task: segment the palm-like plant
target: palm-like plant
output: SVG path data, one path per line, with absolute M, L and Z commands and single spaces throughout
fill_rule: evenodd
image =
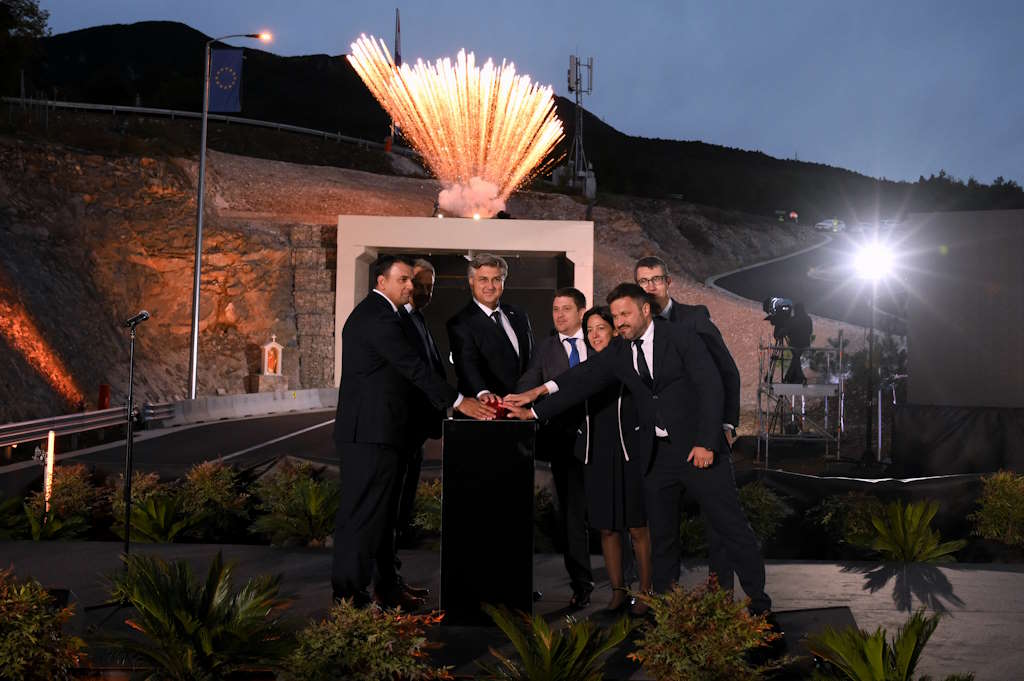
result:
M 136 613 L 125 622 L 143 636 L 144 640 L 126 637 L 110 642 L 117 648 L 137 656 L 154 667 L 153 679 L 193 680 L 221 678 L 244 666 L 273 664 L 285 656 L 291 646 L 279 614 L 288 602 L 278 597 L 281 577 L 260 576 L 250 579 L 237 592 L 233 589 L 231 564 L 226 564 L 219 551 L 209 569 L 205 582 L 198 582 L 186 561 L 167 562 L 157 557 L 134 554 L 124 557 L 125 571 L 112 578 L 111 600 L 130 604 Z
M 45 519 L 39 516 L 37 512 L 27 504 L 24 504 L 24 515 L 27 521 L 29 535 L 33 541 L 66 540 L 78 538 L 88 529 L 88 523 L 81 516 L 73 516 L 65 518 L 52 513 L 47 515 Z
M 132 541 L 159 543 L 172 543 L 181 535 L 204 521 L 207 517 L 202 513 L 185 515 L 179 496 L 162 494 L 152 496 L 131 507 Z M 117 528 L 118 533 L 123 536 L 124 530 L 123 525 Z
M 490 647 L 490 652 L 499 662 L 495 665 L 479 665 L 490 678 L 518 681 L 601 681 L 606 656 L 627 638 L 636 625 L 624 617 L 607 629 L 599 629 L 590 621 L 577 621 L 571 617 L 566 617 L 567 627 L 560 631 L 553 631 L 542 617 L 512 612 L 503 606 L 497 607 L 484 604 L 483 609 L 509 638 L 519 657 L 518 662 Z
M 887 506 L 883 514 L 872 516 L 872 523 L 877 533 L 872 548 L 892 560 L 903 562 L 946 562 L 954 560 L 953 553 L 963 548 L 966 544 L 965 540 L 942 542 L 939 533 L 931 528 L 930 524 L 940 507 L 935 501 L 923 501 L 911 503 L 905 506 L 898 500 Z
M 853 626 L 836 632 L 830 626 L 821 634 L 809 638 L 807 645 L 813 654 L 828 662 L 832 669 L 820 673 L 818 678 L 837 678 L 852 681 L 913 681 L 915 670 L 925 646 L 938 625 L 941 614 L 925 617 L 923 609 L 914 613 L 899 631 L 891 644 L 887 639 L 887 632 L 880 626 L 872 635 Z M 974 678 L 972 674 L 946 676 L 946 681 L 969 681 Z M 922 677 L 921 681 L 925 681 L 930 677 Z
M 333 533 L 335 519 L 340 499 L 340 486 L 334 481 L 309 478 L 298 478 L 287 495 L 270 504 L 264 503 L 260 506 L 270 512 L 258 517 L 251 527 L 252 531 L 268 536 L 274 545 L 303 545 L 322 546 L 328 536 Z
M 26 517 L 22 510 L 24 504 L 17 496 L 5 499 L 0 499 L 0 540 L 9 540 L 21 536 L 24 532 L 24 528 L 26 524 Z

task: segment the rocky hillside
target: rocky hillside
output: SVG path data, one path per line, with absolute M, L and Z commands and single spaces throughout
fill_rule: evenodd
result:
M 104 156 L 22 138 L 0 137 L 0 370 L 0 423 L 70 411 L 79 400 L 94 405 L 99 384 L 111 384 L 115 403 L 124 400 L 128 353 L 127 333 L 118 324 L 144 306 L 153 317 L 140 328 L 137 349 L 137 392 L 142 401 L 180 400 L 186 394 L 195 208 L 196 162 L 175 157 Z M 199 393 L 241 393 L 258 362 L 258 347 L 273 335 L 286 347 L 284 371 L 292 388 L 330 386 L 333 374 L 333 303 L 337 214 L 429 215 L 439 188 L 432 180 L 381 175 L 331 167 L 307 166 L 211 152 L 208 158 L 208 191 L 202 287 Z M 677 298 L 709 305 L 744 373 L 745 403 L 753 404 L 757 338 L 765 332 L 758 305 L 720 294 L 699 284 L 706 276 L 801 248 L 816 239 L 809 229 L 678 201 L 610 197 L 590 210 L 597 234 L 595 292 L 599 298 L 617 282 L 631 278 L 633 260 L 650 253 L 662 255 L 674 269 Z M 508 209 L 517 217 L 540 219 L 588 219 L 587 207 L 564 195 L 527 192 L 514 196 Z

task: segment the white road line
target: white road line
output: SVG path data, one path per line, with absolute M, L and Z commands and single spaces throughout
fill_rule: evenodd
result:
M 221 461 L 227 461 L 253 451 L 288 439 L 334 423 L 336 419 L 332 418 L 330 420 L 308 427 L 299 430 L 259 444 L 246 448 L 225 456 L 217 458 Z
M 832 237 L 825 235 L 823 241 L 819 243 L 788 254 L 736 269 L 708 277 L 704 282 L 705 286 L 716 289 L 732 296 L 745 300 L 750 300 L 721 287 L 715 283 L 718 279 L 780 261 L 797 256 L 822 247 L 833 241 Z M 753 301 L 759 303 L 762 301 Z

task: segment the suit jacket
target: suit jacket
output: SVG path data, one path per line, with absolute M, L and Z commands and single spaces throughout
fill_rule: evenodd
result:
M 720 332 L 711 320 L 708 308 L 703 305 L 684 305 L 673 299 L 669 312 L 669 321 L 688 325 L 693 328 L 705 343 L 719 371 L 724 391 L 723 423 L 739 426 L 740 398 L 740 374 Z
M 417 391 L 413 397 L 413 402 L 410 406 L 410 422 L 408 427 L 415 446 L 428 438 L 440 439 L 442 432 L 442 422 L 446 414 L 447 409 L 436 409 L 424 393 Z M 399 318 L 408 338 L 417 350 L 421 358 L 441 381 L 447 381 L 446 372 L 435 341 L 428 327 L 424 326 L 429 345 L 429 351 L 419 329 L 411 314 L 403 307 L 399 307 Z
M 510 323 L 516 335 L 520 350 L 518 357 L 504 329 L 487 316 L 473 299 L 446 323 L 459 392 L 468 397 L 476 397 L 482 390 L 487 390 L 499 396 L 503 396 L 514 391 L 517 381 L 529 364 L 534 344 L 532 328 L 526 313 L 511 305 L 501 304 L 500 308 Z
M 336 442 L 376 443 L 402 447 L 409 445 L 410 410 L 417 395 L 422 395 L 439 411 L 452 405 L 459 394 L 434 372 L 422 358 L 404 330 L 398 315 L 387 300 L 372 290 L 352 311 L 345 323 L 342 332 L 342 371 L 334 436 Z
M 653 365 L 654 389 L 647 387 L 634 369 L 631 343 L 617 337 L 609 347 L 556 379 L 559 391 L 534 407 L 539 420 L 548 418 L 582 402 L 605 387 L 619 380 L 631 395 L 632 419 L 621 413 L 621 429 L 628 456 L 639 460 L 644 471 L 649 467 L 653 450 L 656 424 L 665 427 L 673 441 L 687 451 L 696 444 L 717 452 L 727 451 L 722 422 L 723 388 L 717 369 L 705 344 L 693 329 L 686 325 L 655 318 Z
M 575 456 L 582 461 L 586 461 L 586 446 L 576 447 L 577 438 L 582 435 L 585 440 L 587 426 L 585 405 L 579 404 L 553 417 L 543 425 L 537 436 L 537 454 L 539 459 L 548 460 L 571 447 Z M 526 371 L 518 380 L 515 387 L 515 392 L 524 392 L 555 378 L 569 370 L 569 362 L 564 343 L 560 341 L 557 332 L 538 343 Z

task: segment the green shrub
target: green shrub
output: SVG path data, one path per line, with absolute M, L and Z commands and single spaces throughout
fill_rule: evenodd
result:
M 79 517 L 84 519 L 92 516 L 101 497 L 101 490 L 93 483 L 91 474 L 84 464 L 54 466 L 50 503 L 50 513 L 64 518 Z M 38 490 L 28 496 L 28 506 L 41 517 L 44 506 L 44 496 L 42 491 Z
M 71 540 L 81 537 L 89 528 L 88 522 L 80 516 L 63 517 L 57 514 L 53 514 L 44 519 L 39 510 L 30 508 L 26 503 L 24 507 L 24 516 L 27 522 L 28 537 L 35 541 L 62 540 Z
M 843 679 L 850 681 L 913 681 L 914 673 L 924 648 L 939 623 L 941 612 L 926 618 L 923 609 L 914 613 L 899 631 L 891 644 L 887 639 L 887 631 L 880 627 L 872 634 L 854 627 L 836 631 L 830 627 L 820 634 L 809 637 L 807 647 L 813 654 L 828 662 L 828 667 L 820 673 L 824 678 Z M 947 676 L 945 681 L 970 681 L 974 678 L 973 674 Z M 929 677 L 922 677 L 921 681 L 926 681 Z
M 298 646 L 286 660 L 282 677 L 287 681 L 376 681 L 380 679 L 399 679 L 414 681 L 451 678 L 447 668 L 433 667 L 426 655 L 426 629 L 442 620 L 438 615 L 411 615 L 398 612 L 387 612 L 375 607 L 356 609 L 348 599 L 332 607 L 325 619 L 311 624 L 298 634 Z
M 131 496 L 133 508 L 137 506 L 153 496 L 171 494 L 169 485 L 162 485 L 157 473 L 145 473 L 135 470 L 132 475 Z M 109 490 L 107 494 L 115 526 L 115 531 L 123 537 L 124 505 L 124 478 L 123 474 L 118 477 L 118 481 L 115 487 Z
M 806 517 L 811 524 L 821 529 L 836 546 L 848 546 L 857 551 L 870 550 L 875 537 L 876 531 L 871 521 L 872 516 L 880 516 L 884 511 L 884 504 L 876 497 L 858 492 L 850 492 L 844 495 L 832 495 L 825 498 L 817 505 L 808 510 Z
M 983 490 L 978 502 L 978 509 L 968 517 L 974 522 L 973 534 L 1011 546 L 1024 546 L 1024 476 L 1006 471 L 1001 471 L 983 478 Z
M 564 629 L 553 631 L 541 615 L 531 616 L 521 612 L 513 613 L 503 606 L 497 607 L 485 604 L 483 608 L 508 637 L 519 658 L 514 660 L 491 647 L 491 655 L 497 659 L 496 665 L 479 664 L 489 678 L 506 679 L 512 681 L 601 681 L 607 656 L 626 639 L 636 625 L 624 616 L 609 628 L 599 629 L 592 621 L 578 621 L 569 615 Z
M 256 485 L 257 509 L 260 514 L 250 528 L 253 532 L 267 536 L 273 545 L 296 545 L 323 546 L 333 533 L 335 518 L 340 499 L 340 487 L 337 481 L 316 479 L 311 465 L 305 462 L 294 464 L 286 461 L 276 472 L 260 479 Z
M 412 525 L 426 532 L 435 533 L 441 533 L 442 482 L 439 477 L 432 480 L 424 480 L 419 483 L 416 492 Z
M 748 660 L 748 651 L 770 644 L 781 636 L 772 631 L 764 616 L 753 616 L 746 611 L 746 601 L 736 602 L 732 593 L 718 588 L 712 578 L 708 583 L 692 590 L 678 585 L 666 594 L 638 596 L 650 605 L 654 616 L 654 623 L 645 625 L 640 639 L 636 641 L 637 650 L 628 657 L 641 663 L 645 671 L 655 678 L 683 681 L 723 681 L 757 679 L 789 662 L 785 659 L 775 660 L 761 666 L 753 666 Z
M 177 680 L 220 679 L 245 666 L 275 664 L 289 652 L 291 644 L 281 620 L 281 612 L 288 603 L 278 596 L 281 577 L 260 576 L 250 579 L 237 591 L 233 584 L 233 565 L 225 563 L 218 551 L 204 581 L 197 581 L 189 564 L 184 561 L 167 562 L 158 557 L 135 554 L 124 556 L 125 570 L 111 578 L 111 601 L 128 603 L 134 610 L 126 622 L 140 635 L 115 639 L 110 644 L 155 667 L 156 678 Z
M 187 514 L 205 516 L 206 522 L 195 527 L 189 534 L 197 538 L 210 540 L 233 536 L 240 528 L 244 528 L 248 518 L 247 507 L 248 495 L 240 490 L 236 474 L 233 468 L 220 461 L 208 461 L 193 466 L 186 475 L 181 488 L 182 510 Z
M 140 503 L 133 504 L 131 513 L 132 533 L 131 537 L 133 541 L 159 543 L 172 543 L 206 521 L 206 514 L 186 514 L 183 509 L 180 495 L 152 495 Z M 118 527 L 120 536 L 124 536 L 123 524 Z
M 680 537 L 682 556 L 706 556 L 708 548 L 706 529 L 703 516 L 699 514 L 693 516 L 685 512 L 681 515 L 680 528 Z
M 15 539 L 24 536 L 27 532 L 27 519 L 22 500 L 16 497 L 0 500 L 0 541 Z
M 784 503 L 781 497 L 760 481 L 756 481 L 743 486 L 738 491 L 740 503 L 746 516 L 759 540 L 764 544 L 772 539 L 784 519 L 793 513 L 792 509 Z
M 886 506 L 884 514 L 872 516 L 872 522 L 877 532 L 872 548 L 891 560 L 905 562 L 944 562 L 954 560 L 953 553 L 963 548 L 966 544 L 965 539 L 941 543 L 939 533 L 931 528 L 930 524 L 939 507 L 938 503 L 931 501 L 923 501 L 911 503 L 904 507 L 900 500 Z
M 0 678 L 45 681 L 70 678 L 70 670 L 80 663 L 84 644 L 80 639 L 63 635 L 62 627 L 73 615 L 72 607 L 56 608 L 51 595 L 35 580 L 17 580 L 10 569 L 0 571 Z

